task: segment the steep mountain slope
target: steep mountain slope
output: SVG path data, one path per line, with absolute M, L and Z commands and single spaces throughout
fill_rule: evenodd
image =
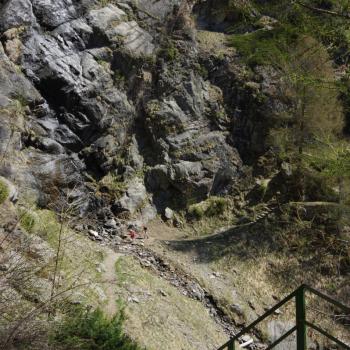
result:
M 147 348 L 156 349 L 170 333 L 174 339 L 168 349 L 214 347 L 273 302 L 266 293 L 282 294 L 306 280 L 346 301 L 349 296 L 349 272 L 350 262 L 348 193 L 350 168 L 349 146 L 346 134 L 349 99 L 348 58 L 350 43 L 347 25 L 348 8 L 339 1 L 291 1 L 207 0 L 1 0 L 0 5 L 0 197 L 1 214 L 0 271 L 8 271 L 12 257 L 18 253 L 25 263 L 38 264 L 32 284 L 47 285 L 52 292 L 42 297 L 44 313 L 53 324 L 66 312 L 63 300 L 51 311 L 53 294 L 70 287 L 78 270 L 72 267 L 88 264 L 82 281 L 90 286 L 81 297 L 75 293 L 70 303 L 101 304 L 114 305 L 112 286 L 104 288 L 102 268 L 93 265 L 111 253 L 97 244 L 107 244 L 122 253 L 118 273 L 132 272 L 116 288 L 116 295 L 127 301 L 129 320 L 126 324 L 129 335 Z M 169 231 L 168 244 L 146 242 L 146 248 L 128 241 L 127 233 L 132 225 L 137 230 L 156 219 L 156 224 L 150 224 L 151 236 L 162 241 Z M 27 312 L 35 305 L 43 287 L 32 295 L 9 282 L 10 288 L 20 294 L 16 306 L 25 303 Z M 217 291 L 212 286 L 214 269 L 228 276 Z M 154 333 L 158 324 L 160 333 L 151 339 L 138 331 L 142 327 Z M 208 238 L 189 240 L 195 236 L 216 233 L 223 226 L 225 233 Z M 260 329 L 256 342 L 269 341 L 274 338 Z M 191 292 L 191 280 L 206 295 L 198 298 L 197 287 Z M 199 329 L 200 318 L 206 319 L 207 333 Z M 107 277 L 114 273 L 111 260 L 107 260 Z M 180 287 L 172 285 L 171 278 L 180 278 Z M 339 335 L 344 331 L 341 320 L 336 326 Z M 250 278 L 251 290 L 241 282 Z M 238 265 L 241 271 L 235 276 L 233 264 Z M 171 268 L 161 265 L 169 257 Z M 175 331 L 167 328 L 173 323 L 179 324 Z M 185 329 L 187 324 L 194 329 L 190 335 Z M 191 258 L 201 260 L 199 264 L 190 264 Z M 4 281 L 8 284 L 10 274 L 4 273 Z M 6 318 L 2 326 L 6 333 L 8 325 Z M 170 225 L 176 226 L 178 230 L 168 231 Z M 238 285 L 232 293 L 230 283 Z M 184 264 L 178 271 L 173 265 Z M 283 322 L 291 319 L 287 312 Z M 150 295 L 140 291 L 149 288 Z M 165 313 L 174 315 L 169 321 Z M 139 292 L 142 300 L 134 299 Z M 159 223 L 159 216 L 167 223 Z

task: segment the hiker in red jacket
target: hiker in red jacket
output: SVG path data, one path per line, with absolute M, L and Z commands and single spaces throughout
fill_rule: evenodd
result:
M 129 235 L 132 240 L 135 240 L 133 239 L 137 238 L 138 235 L 136 231 L 132 229 L 129 230 Z

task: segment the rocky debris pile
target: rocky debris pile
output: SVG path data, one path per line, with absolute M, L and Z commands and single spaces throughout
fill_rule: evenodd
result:
M 115 246 L 127 246 L 131 244 L 136 245 L 143 245 L 144 240 L 148 238 L 147 231 L 147 226 L 145 226 L 145 221 L 139 220 L 123 220 L 114 217 L 106 219 L 105 221 L 94 221 L 89 224 L 84 224 L 78 223 L 73 228 L 78 232 L 89 237 L 92 240 L 104 244 Z

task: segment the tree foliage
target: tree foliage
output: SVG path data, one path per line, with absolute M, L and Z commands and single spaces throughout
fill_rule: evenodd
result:
M 346 62 L 349 42 L 345 37 L 348 31 L 345 18 L 339 14 L 347 14 L 348 8 L 344 1 L 316 1 L 306 0 L 301 3 L 297 1 L 274 0 L 268 2 L 260 0 L 239 2 L 232 0 L 231 5 L 231 11 L 241 11 L 241 7 L 246 3 L 246 10 L 251 14 L 243 19 L 239 25 L 235 24 L 232 28 L 233 34 L 230 39 L 230 44 L 237 48 L 241 56 L 253 70 L 256 65 L 268 65 L 273 67 L 281 77 L 279 99 L 288 107 L 274 119 L 269 133 L 268 142 L 272 148 L 278 151 L 280 158 L 298 158 L 313 140 L 326 134 L 336 136 L 342 135 L 344 125 L 344 111 L 343 104 L 340 99 L 341 91 L 334 62 Z M 261 20 L 265 16 L 270 16 L 275 20 L 261 28 Z M 243 27 L 245 34 L 239 34 Z
M 340 205 L 347 204 L 345 200 L 347 192 L 347 188 L 349 187 L 350 171 L 350 144 L 343 140 L 333 140 L 328 137 L 317 141 L 314 146 L 310 148 L 304 156 L 304 161 L 318 172 L 322 176 L 326 178 L 329 184 L 338 187 L 339 199 Z
M 331 179 L 343 178 L 346 179 L 350 178 L 350 146 L 348 142 L 344 141 L 335 141 L 327 138 L 323 140 L 318 140 L 318 145 L 309 149 L 309 153 L 305 154 L 305 159 L 314 167 L 324 176 Z
M 287 123 L 282 123 L 282 127 L 289 126 L 287 130 L 291 133 L 290 142 L 291 150 L 296 150 L 299 154 L 303 153 L 304 148 L 313 143 L 313 140 L 321 135 L 341 135 L 343 128 L 343 112 L 342 105 L 339 100 L 339 91 L 336 83 L 335 72 L 328 54 L 324 46 L 320 43 L 311 37 L 306 36 L 300 38 L 297 43 L 290 52 L 289 59 L 281 64 L 281 70 L 283 74 L 283 94 L 289 101 L 291 107 L 290 114 L 287 119 Z

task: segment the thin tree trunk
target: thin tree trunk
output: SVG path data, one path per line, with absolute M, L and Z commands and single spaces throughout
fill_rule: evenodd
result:
M 299 161 L 301 164 L 302 158 L 304 145 L 305 131 L 305 122 L 306 102 L 306 88 L 304 85 L 302 89 L 301 104 L 300 116 L 299 125 L 299 140 L 298 145 Z
M 55 262 L 53 279 L 51 287 L 50 300 L 52 301 L 55 294 L 56 282 L 58 271 L 60 257 L 62 242 L 62 238 L 64 227 L 64 221 L 61 216 L 60 223 L 60 228 L 58 238 L 58 245 L 56 251 Z M 51 308 L 48 315 L 49 317 L 51 314 L 51 313 L 55 314 L 55 310 L 51 311 Z
M 338 187 L 339 195 L 339 199 L 338 201 L 340 205 L 342 205 L 344 204 L 345 194 L 344 192 L 345 190 L 344 178 L 340 177 L 338 177 Z
M 300 109 L 298 131 L 299 135 L 298 136 L 298 157 L 297 164 L 300 181 L 300 196 L 302 201 L 306 200 L 305 199 L 305 180 L 302 171 L 302 159 L 304 151 L 305 127 L 305 123 L 306 101 L 306 88 L 304 85 L 302 88 L 301 104 Z
M 338 201 L 339 205 L 339 215 L 337 227 L 338 227 L 338 231 L 340 234 L 343 230 L 343 225 L 344 209 L 343 209 L 345 197 L 344 194 L 345 189 L 344 178 L 340 177 L 339 176 L 337 180 L 338 184 L 339 197 Z

